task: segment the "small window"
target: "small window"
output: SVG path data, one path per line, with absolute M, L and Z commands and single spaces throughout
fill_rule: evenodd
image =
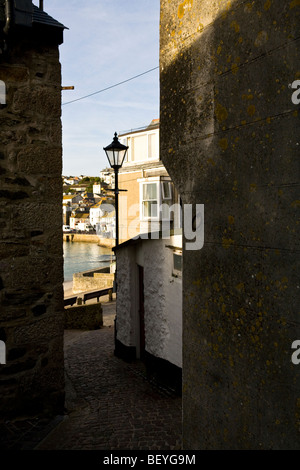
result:
M 6 105 L 6 86 L 4 82 L 0 80 L 0 107 Z
M 171 183 L 167 181 L 163 181 L 161 184 L 162 188 L 162 199 L 165 200 L 171 200 L 172 198 L 172 192 Z
M 181 277 L 182 273 L 182 253 L 178 252 L 174 252 L 173 255 L 173 275 L 176 277 Z
M 1 340 L 0 343 L 0 364 L 6 364 L 6 347 L 5 342 Z
M 172 205 L 172 186 L 170 182 L 166 181 L 162 181 L 161 184 L 162 207 L 161 209 L 162 216 L 162 220 L 173 220 L 173 212 L 169 211 Z

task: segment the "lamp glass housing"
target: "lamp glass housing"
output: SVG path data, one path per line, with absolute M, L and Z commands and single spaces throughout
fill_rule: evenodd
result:
M 110 166 L 115 169 L 121 168 L 125 159 L 128 148 L 127 146 L 121 144 L 118 139 L 117 134 L 116 132 L 112 143 L 103 149 L 106 153 Z

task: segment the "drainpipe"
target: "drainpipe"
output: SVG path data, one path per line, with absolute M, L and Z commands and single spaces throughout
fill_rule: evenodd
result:
M 4 33 L 7 35 L 9 32 L 11 28 L 12 24 L 12 14 L 13 16 L 12 1 L 10 0 L 5 0 L 5 11 L 6 23 L 3 29 Z

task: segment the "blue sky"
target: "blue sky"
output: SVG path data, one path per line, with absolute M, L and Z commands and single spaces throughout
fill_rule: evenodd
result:
M 111 143 L 114 133 L 149 125 L 152 119 L 159 118 L 159 70 L 157 69 L 122 85 L 70 104 L 63 104 L 111 86 L 159 66 L 159 0 L 44 0 L 44 9 L 47 13 L 70 29 L 64 31 L 64 42 L 60 47 L 60 59 L 62 66 L 62 86 L 75 86 L 73 91 L 62 91 L 63 159 L 63 175 L 98 175 L 100 171 L 109 165 L 102 147 Z M 38 0 L 32 2 L 38 6 Z

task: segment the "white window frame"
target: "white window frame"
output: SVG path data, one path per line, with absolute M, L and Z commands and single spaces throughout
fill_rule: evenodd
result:
M 160 209 L 161 203 L 161 193 L 159 183 L 161 182 L 158 180 L 152 180 L 150 179 L 147 181 L 140 182 L 140 220 L 145 221 L 160 221 L 161 219 Z M 157 205 L 157 215 L 155 216 L 145 216 L 144 213 L 144 204 L 143 191 L 144 185 L 148 185 L 146 184 L 155 184 L 156 186 L 157 199 L 156 197 Z
M 172 186 L 170 181 L 168 180 L 162 180 L 161 183 L 161 188 L 162 200 L 172 200 Z M 168 188 L 169 193 L 169 196 L 166 196 L 165 194 L 165 190 L 164 185 L 167 184 L 169 189 Z
M 152 221 L 161 222 L 171 220 L 173 220 L 174 216 L 171 212 L 171 218 L 163 218 L 162 209 L 162 205 L 165 200 L 165 203 L 172 207 L 173 195 L 173 191 L 172 182 L 168 179 L 169 180 L 164 180 L 159 177 L 152 177 L 145 179 L 137 179 L 140 184 L 140 221 Z M 152 217 L 145 216 L 144 211 L 143 186 L 146 184 L 157 184 L 157 215 Z M 163 183 L 168 183 L 169 187 L 169 197 L 163 197 L 164 195 Z

